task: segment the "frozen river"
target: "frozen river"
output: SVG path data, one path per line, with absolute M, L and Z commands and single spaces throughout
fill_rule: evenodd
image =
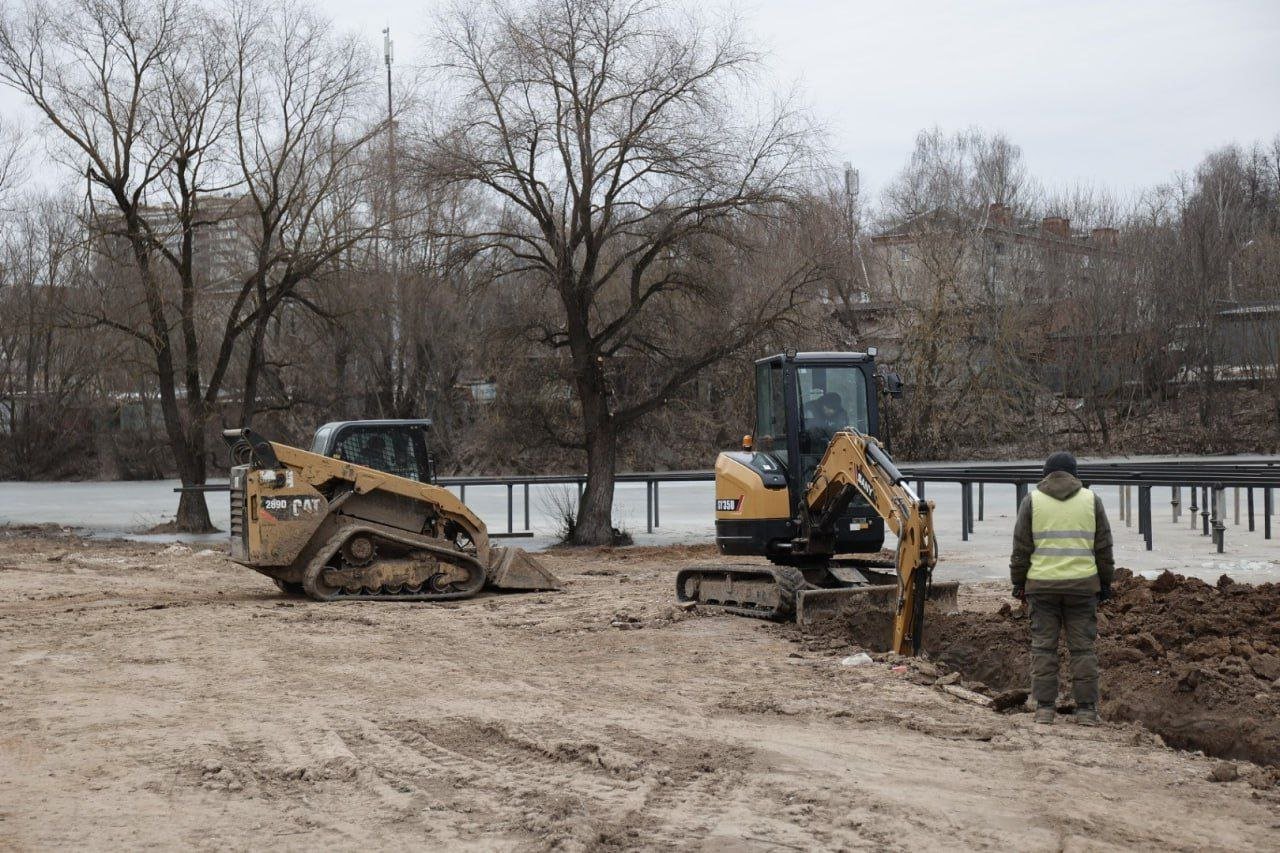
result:
M 1098 486 L 1116 532 L 1117 563 L 1139 571 L 1158 571 L 1166 568 L 1212 580 L 1224 572 L 1244 582 L 1280 581 L 1280 517 L 1273 518 L 1273 540 L 1263 539 L 1259 499 L 1256 531 L 1249 533 L 1242 513 L 1239 526 L 1233 523 L 1233 494 L 1227 489 L 1227 523 L 1224 554 L 1217 554 L 1209 538 L 1193 531 L 1186 511 L 1180 524 L 1172 523 L 1167 488 L 1153 491 L 1154 549 L 1147 553 L 1135 526 L 1127 527 L 1118 517 L 1118 487 Z M 176 506 L 175 481 L 53 483 L 0 482 L 0 524 L 58 524 L 98 535 L 162 540 L 219 541 L 225 533 L 203 537 L 148 536 L 145 531 L 172 519 Z M 967 543 L 961 539 L 960 491 L 957 485 L 929 483 L 926 496 L 937 503 L 935 521 L 941 553 L 939 576 L 965 579 L 1006 578 L 1009 543 L 1016 507 L 1013 486 L 988 486 L 985 491 L 985 517 Z M 615 523 L 633 534 L 638 545 L 713 542 L 713 484 L 709 482 L 666 483 L 660 486 L 660 527 L 652 534 L 646 534 L 645 484 L 618 484 L 614 507 Z M 536 549 L 554 543 L 556 525 L 554 508 L 558 498 L 574 499 L 573 486 L 532 486 L 529 505 L 532 539 L 515 539 L 515 544 Z M 507 494 L 504 486 L 468 486 L 465 500 L 495 533 L 507 530 Z M 225 531 L 229 514 L 227 493 L 210 493 L 208 499 L 214 524 Z M 517 486 L 514 493 L 515 528 L 523 529 L 523 489 Z

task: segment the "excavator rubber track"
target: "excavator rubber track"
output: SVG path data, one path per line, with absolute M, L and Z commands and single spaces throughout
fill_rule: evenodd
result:
M 900 593 L 895 576 L 872 568 L 885 568 L 884 561 L 834 560 L 829 568 L 841 574 L 855 566 L 861 581 L 837 586 L 817 586 L 806 581 L 802 572 L 795 567 L 736 564 L 694 566 L 679 572 L 676 581 L 678 601 L 722 608 L 726 613 L 779 621 L 793 621 L 802 626 L 808 626 L 827 619 L 846 618 L 855 611 L 879 610 L 892 613 L 896 608 Z M 928 600 L 945 613 L 957 609 L 958 582 L 932 582 L 928 591 Z
M 784 566 L 764 566 L 753 564 L 709 564 L 687 568 L 678 572 L 676 582 L 678 601 L 723 608 L 726 612 L 756 618 L 784 621 L 793 620 L 796 610 L 797 593 L 808 586 L 803 574 L 798 568 Z

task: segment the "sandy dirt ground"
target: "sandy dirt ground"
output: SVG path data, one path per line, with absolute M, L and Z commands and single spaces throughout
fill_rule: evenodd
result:
M 564 593 L 491 596 L 451 605 L 359 603 L 325 605 L 282 598 L 270 582 L 216 553 L 131 543 L 93 543 L 0 530 L 0 848 L 72 848 L 572 850 L 1275 849 L 1280 825 L 1276 791 L 1208 780 L 1218 761 L 1169 749 L 1135 725 L 1035 727 L 1026 713 L 1001 715 L 910 679 L 887 663 L 842 667 L 848 646 L 800 640 L 793 629 L 731 616 L 672 609 L 674 569 L 709 556 L 705 548 L 547 554 L 568 587 Z M 963 598 L 981 607 L 996 591 L 972 587 Z

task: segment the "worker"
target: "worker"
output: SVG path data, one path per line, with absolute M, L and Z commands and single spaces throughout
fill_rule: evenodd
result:
M 1085 725 L 1098 724 L 1098 664 L 1094 646 L 1097 632 L 1097 604 L 1110 598 L 1114 569 L 1112 534 L 1102 501 L 1083 485 L 1077 476 L 1077 462 L 1073 455 L 1064 451 L 1051 454 L 1043 466 L 1043 479 L 1021 503 L 1015 525 L 1010 566 L 1014 597 L 1030 605 L 1032 695 L 1036 703 L 1035 722 L 1053 724 L 1058 690 L 1060 635 L 1064 633 L 1069 651 L 1075 722 Z
M 836 432 L 847 427 L 849 419 L 840 395 L 835 392 L 825 392 L 813 403 L 806 415 L 806 421 L 814 448 L 825 448 L 826 444 Z

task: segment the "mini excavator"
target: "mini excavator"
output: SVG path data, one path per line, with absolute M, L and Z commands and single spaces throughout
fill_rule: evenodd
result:
M 901 396 L 901 382 L 892 374 L 876 373 L 874 348 L 866 353 L 817 352 L 774 355 L 756 362 L 756 429 L 743 439 L 743 450 L 721 453 L 716 464 L 716 533 L 718 549 L 727 556 L 765 556 L 773 566 L 745 563 L 696 565 L 677 573 L 677 599 L 717 606 L 741 615 L 809 623 L 869 609 L 892 613 L 891 650 L 904 654 L 920 653 L 926 601 L 954 609 L 958 584 L 932 582 L 937 556 L 931 503 L 917 497 L 876 436 L 880 430 L 879 393 Z M 882 550 L 886 525 L 898 540 L 893 562 L 866 557 Z
M 231 450 L 231 559 L 272 578 L 283 593 L 321 600 L 431 601 L 467 598 L 486 587 L 505 590 L 555 590 L 562 585 L 544 566 L 522 549 L 491 547 L 485 524 L 448 490 L 435 484 L 434 460 L 425 447 L 426 420 L 371 420 L 328 423 L 317 430 L 310 451 L 268 441 L 248 428 L 225 430 L 223 436 Z

